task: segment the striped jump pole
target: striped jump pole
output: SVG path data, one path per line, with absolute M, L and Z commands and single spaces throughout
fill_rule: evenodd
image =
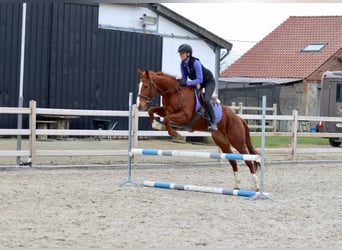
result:
M 163 156 L 170 156 L 191 157 L 197 157 L 215 159 L 241 160 L 256 161 L 260 163 L 261 159 L 260 155 L 241 154 L 227 153 L 212 153 L 208 152 L 190 151 L 168 150 L 146 149 L 136 148 L 132 148 L 131 150 L 131 154 L 136 155 L 142 155 Z
M 129 118 L 128 123 L 129 127 L 128 132 L 129 132 L 128 139 L 128 152 L 130 152 L 132 147 L 132 124 L 133 120 L 132 101 L 133 95 L 131 91 L 129 94 Z M 128 154 L 128 176 L 126 180 L 121 181 L 118 185 L 121 186 L 126 185 L 124 184 L 130 183 L 138 187 L 142 187 L 139 183 L 135 182 L 132 178 L 131 170 L 132 160 L 132 155 L 130 154 Z
M 151 187 L 169 189 L 170 189 L 199 192 L 211 193 L 227 195 L 239 196 L 248 197 L 252 197 L 256 196 L 259 192 L 254 191 L 242 190 L 238 190 L 222 188 L 211 187 L 192 185 L 187 185 L 171 183 L 166 182 L 150 181 L 144 181 L 142 186 Z M 269 195 L 267 194 L 263 193 L 265 194 L 263 195 Z

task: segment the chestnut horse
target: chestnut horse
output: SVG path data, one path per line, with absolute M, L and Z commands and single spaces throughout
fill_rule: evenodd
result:
M 208 120 L 202 116 L 196 119 L 193 118 L 196 116 L 196 100 L 193 87 L 180 86 L 175 77 L 162 72 L 155 72 L 147 70 L 143 71 L 138 69 L 140 79 L 139 88 L 136 105 L 140 111 L 147 110 L 147 105 L 159 94 L 162 98 L 162 106 L 150 107 L 148 110 L 149 117 L 153 128 L 158 129 L 163 129 L 162 124 L 156 120 L 154 114 L 156 114 L 163 118 L 163 124 L 171 137 L 178 137 L 179 133 L 172 127 L 171 123 L 180 126 L 186 126 L 190 124 L 192 130 L 199 131 L 208 131 Z M 245 121 L 241 118 L 228 106 L 222 105 L 222 117 L 217 126 L 217 130 L 211 131 L 211 135 L 213 140 L 223 153 L 232 153 L 231 145 L 241 154 L 259 154 L 252 145 L 250 135 L 249 129 Z M 259 191 L 258 171 L 260 164 L 258 162 L 244 161 L 249 168 L 252 177 L 254 190 Z M 235 184 L 234 189 L 239 189 L 241 180 L 238 171 L 236 160 L 229 160 L 232 167 L 235 179 Z

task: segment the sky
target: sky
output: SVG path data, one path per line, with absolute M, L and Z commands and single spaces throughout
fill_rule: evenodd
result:
M 269 3 L 265 2 L 230 2 L 212 3 L 162 3 L 167 7 L 211 32 L 232 43 L 233 47 L 225 62 L 225 66 L 228 66 L 251 48 L 291 16 L 311 16 L 334 15 L 342 15 L 342 3 L 288 3 L 284 2 L 280 3 L 274 2 Z

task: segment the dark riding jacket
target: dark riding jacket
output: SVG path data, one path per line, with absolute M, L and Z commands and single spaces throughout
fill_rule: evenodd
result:
M 192 80 L 188 81 L 187 80 L 187 85 L 190 86 L 194 86 L 200 83 L 201 87 L 201 88 L 205 88 L 207 84 L 214 83 L 215 85 L 215 81 L 212 72 L 203 66 L 198 58 L 190 56 L 186 61 L 182 61 L 180 66 L 181 70 L 182 78 L 186 80 L 188 78 Z

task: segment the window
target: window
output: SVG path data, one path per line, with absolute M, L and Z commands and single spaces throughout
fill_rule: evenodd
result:
M 313 44 L 308 44 L 308 45 L 300 51 L 304 52 L 318 52 L 322 50 L 326 45 L 328 43 L 311 43 Z
M 337 83 L 336 88 L 336 102 L 342 102 L 342 83 Z

